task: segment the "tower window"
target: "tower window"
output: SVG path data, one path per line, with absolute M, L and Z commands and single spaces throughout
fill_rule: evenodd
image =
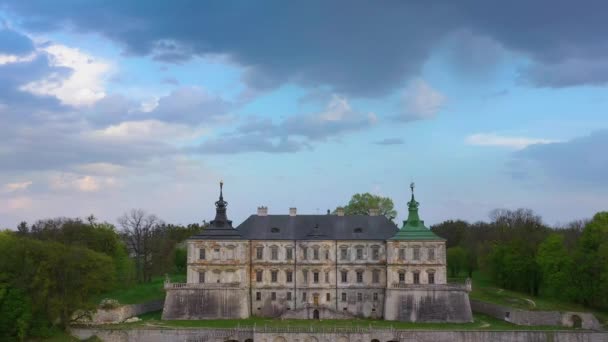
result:
M 291 271 L 286 271 L 286 282 L 291 283 L 293 280 L 293 272 Z
M 348 249 L 346 247 L 342 247 L 340 250 L 340 259 L 343 260 L 347 260 L 348 258 Z
M 362 260 L 363 258 L 363 249 L 362 247 L 358 247 L 356 250 L 356 256 L 357 260 Z
M 262 282 L 263 280 L 263 271 L 261 270 L 257 270 L 256 273 L 256 282 Z
M 344 292 L 342 292 L 341 295 L 341 301 L 346 302 L 347 300 L 347 294 Z
M 420 247 L 417 246 L 413 248 L 413 259 L 416 260 L 420 260 Z
M 313 281 L 314 283 L 318 283 L 319 281 L 319 272 L 313 272 Z
M 432 273 L 428 273 L 428 283 L 431 284 L 435 284 L 435 274 L 431 272 Z
M 202 247 L 199 251 L 199 259 L 201 260 L 205 260 L 206 258 L 206 250 L 203 248 Z
M 405 283 L 405 272 L 399 272 L 399 283 Z
M 380 275 L 380 271 L 378 270 L 373 270 L 372 275 L 372 282 L 375 283 L 379 283 Z
M 428 249 L 428 260 L 434 261 L 435 259 L 435 249 L 432 247 Z
M 413 275 L 413 283 L 415 284 L 419 284 L 420 282 L 420 276 L 419 272 L 415 272 Z
M 404 248 L 400 248 L 399 251 L 399 260 L 405 260 L 406 258 L 406 249 Z
M 260 260 L 263 259 L 263 249 L 265 248 L 261 247 L 256 247 L 256 259 Z
M 341 271 L 341 282 L 346 283 L 348 280 L 348 272 L 346 271 Z
M 272 271 L 271 272 L 271 282 L 277 282 L 278 276 L 278 271 L 274 270 Z
M 278 247 L 274 246 L 272 247 L 271 248 L 271 259 L 274 260 L 278 260 Z
M 286 250 L 286 259 L 288 260 L 292 260 L 293 258 L 293 249 L 291 247 L 287 247 Z
M 356 277 L 357 283 L 363 283 L 363 271 L 357 271 L 356 273 Z
M 261 301 L 261 292 L 256 292 L 256 301 Z
M 205 283 L 205 272 L 203 271 L 198 273 L 199 275 L 199 283 Z
M 315 260 L 319 260 L 319 248 L 317 247 L 316 246 L 313 250 L 313 259 Z
M 379 258 L 379 247 L 372 247 L 372 259 L 374 260 L 378 260 Z

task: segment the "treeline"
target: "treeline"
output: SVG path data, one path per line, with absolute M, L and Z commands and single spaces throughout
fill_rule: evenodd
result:
M 203 230 L 206 223 L 183 226 L 167 224 L 141 210 L 133 210 L 119 218 L 120 229 L 106 222 L 98 222 L 92 215 L 85 220 L 77 218 L 61 218 L 40 220 L 30 226 L 25 222 L 20 223 L 16 231 L 10 230 L 0 231 L 0 340 L 21 340 L 31 336 L 51 336 L 55 330 L 66 328 L 70 323 L 98 305 L 99 296 L 105 292 L 130 286 L 138 282 L 150 281 L 152 277 L 172 273 L 185 273 L 186 261 L 186 252 L 182 242 L 190 236 Z
M 608 212 L 597 213 L 590 221 L 575 221 L 563 227 L 551 227 L 543 223 L 541 217 L 527 209 L 509 210 L 494 210 L 490 216 L 490 222 L 469 223 L 461 220 L 450 220 L 430 227 L 436 234 L 447 239 L 448 274 L 453 277 L 465 273 L 470 277 L 475 270 L 489 276 L 497 286 L 507 289 L 525 292 L 534 296 L 540 296 L 578 303 L 598 309 L 608 309 Z

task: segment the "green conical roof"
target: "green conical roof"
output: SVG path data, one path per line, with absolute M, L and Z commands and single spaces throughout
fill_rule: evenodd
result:
M 408 201 L 408 220 L 403 221 L 403 225 L 396 235 L 388 240 L 445 240 L 437 235 L 424 225 L 424 221 L 420 219 L 418 212 L 419 203 L 415 200 L 414 193 L 414 183 L 412 183 L 410 187 L 412 191 L 410 203 Z

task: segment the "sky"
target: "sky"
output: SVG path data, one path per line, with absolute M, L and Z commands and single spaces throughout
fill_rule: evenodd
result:
M 421 217 L 430 225 L 447 219 L 486 220 L 492 208 L 531 208 L 548 224 L 559 225 L 608 209 L 608 57 L 608 4 L 604 1 L 351 1 L 71 1 L 0 1 L 0 227 L 15 228 L 19 222 L 56 217 L 96 217 L 113 223 L 131 208 L 141 208 L 169 223 L 186 224 L 213 219 L 219 180 L 223 180 L 229 216 L 237 225 L 263 205 L 273 214 L 287 214 L 290 207 L 297 207 L 300 214 L 321 214 L 347 203 L 353 194 L 367 192 L 393 198 L 401 221 L 405 218 L 410 182 L 415 182 Z

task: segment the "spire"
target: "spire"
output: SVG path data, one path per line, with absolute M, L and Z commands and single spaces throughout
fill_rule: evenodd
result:
M 407 222 L 412 225 L 417 225 L 420 220 L 418 212 L 419 203 L 415 200 L 414 191 L 415 185 L 413 182 L 410 184 L 411 194 L 411 199 L 409 203 L 408 201 L 408 217 Z
M 217 226 L 222 226 L 228 221 L 226 213 L 226 208 L 228 203 L 223 199 L 223 181 L 220 181 L 220 191 L 219 200 L 215 202 L 216 210 L 216 216 L 214 221 L 212 222 Z
M 403 225 L 399 231 L 390 240 L 443 240 L 436 235 L 424 225 L 424 221 L 420 219 L 418 211 L 419 203 L 415 200 L 414 191 L 415 185 L 412 181 L 410 185 L 411 193 L 411 198 L 408 204 L 408 218 L 403 223 Z

